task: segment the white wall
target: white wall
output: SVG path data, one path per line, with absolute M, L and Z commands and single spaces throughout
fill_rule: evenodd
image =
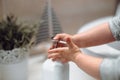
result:
M 58 15 L 61 22 L 63 28 L 65 32 L 67 32 L 73 34 L 77 32 L 75 31 L 77 31 L 79 27 L 92 20 L 102 17 L 106 16 L 113 15 L 115 7 L 115 0 L 63 0 L 65 1 L 59 0 L 53 0 L 53 4 L 56 11 Z
M 79 27 L 88 22 L 95 19 L 106 16 L 113 15 L 115 8 L 115 0 L 52 0 L 53 5 L 54 9 L 55 10 L 61 24 L 63 28 L 64 32 L 72 34 L 76 33 L 76 32 L 79 28 Z M 23 20 L 32 21 L 40 21 L 40 17 L 44 7 L 45 3 L 46 0 L 2 0 L 3 2 L 3 11 L 4 15 L 11 13 L 13 13 L 15 14 Z
M 40 18 L 43 6 L 44 6 L 44 1 L 46 0 L 3 0 L 3 11 L 4 15 L 12 13 L 19 17 L 23 20 L 33 21 L 33 22 L 37 20 L 40 20 Z
M 2 17 L 2 12 L 3 14 L 2 9 L 2 0 L 0 0 L 0 20 Z

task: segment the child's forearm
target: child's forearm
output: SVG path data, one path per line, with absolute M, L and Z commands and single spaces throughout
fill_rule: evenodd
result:
M 109 27 L 109 24 L 108 23 L 104 23 L 102 24 L 97 26 L 89 30 L 82 33 L 77 34 L 73 36 L 73 40 L 77 46 L 78 45 L 80 47 L 85 47 L 94 46 L 107 43 L 111 42 L 115 40 L 113 36 Z
M 73 63 L 74 61 L 78 66 L 80 68 L 84 71 L 98 80 L 99 79 L 100 80 L 100 66 L 102 62 L 103 59 L 94 57 L 84 54 L 80 54 L 74 59 Z

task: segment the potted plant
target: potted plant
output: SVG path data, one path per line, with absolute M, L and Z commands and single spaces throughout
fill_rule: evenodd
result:
M 28 73 L 27 69 L 28 71 L 27 64 L 27 60 L 29 52 L 30 47 L 34 41 L 32 41 L 33 38 L 35 34 L 35 31 L 36 27 L 34 26 L 30 26 L 24 23 L 19 23 L 17 18 L 15 16 L 11 15 L 7 16 L 6 17 L 6 18 L 2 20 L 1 19 L 0 26 L 0 73 L 1 77 L 0 75 L 0 80 L 27 80 Z

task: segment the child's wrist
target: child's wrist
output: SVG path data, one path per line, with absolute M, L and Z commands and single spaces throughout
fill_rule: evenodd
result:
M 73 55 L 75 56 L 72 56 L 72 61 L 75 62 L 78 60 L 81 53 L 79 52 L 78 52 Z

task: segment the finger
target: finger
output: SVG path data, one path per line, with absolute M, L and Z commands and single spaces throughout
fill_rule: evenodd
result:
M 59 52 L 55 49 L 50 49 L 52 50 L 48 50 L 48 54 L 51 54 Z
M 57 48 L 49 50 L 48 51 L 49 54 L 54 53 L 59 53 L 61 51 L 60 48 Z
M 48 58 L 58 58 L 62 57 L 58 54 L 60 53 L 52 53 L 54 54 L 50 54 L 49 53 Z
M 59 40 L 64 40 L 64 39 L 66 35 L 65 33 L 61 33 L 63 34 L 58 34 L 52 39 Z
M 57 48 L 49 50 L 48 51 L 49 54 L 56 53 L 62 53 L 67 49 L 69 48 L 67 47 L 61 47 Z
M 66 40 L 67 43 L 69 48 L 70 49 L 74 48 L 76 46 L 72 40 L 72 39 L 68 37 Z
M 61 34 L 58 34 L 52 39 L 56 40 L 60 40 L 61 38 Z

